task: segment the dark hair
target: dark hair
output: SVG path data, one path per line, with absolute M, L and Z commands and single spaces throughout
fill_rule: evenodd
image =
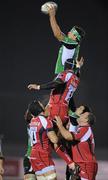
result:
M 96 123 L 96 118 L 93 113 L 90 113 L 88 116 L 88 122 L 90 125 L 90 126 L 94 125 L 95 121 Z
M 32 116 L 28 109 L 27 109 L 24 115 L 24 117 L 27 123 L 29 124 L 32 118 Z
M 82 40 L 84 38 L 85 34 L 85 32 L 82 27 L 78 26 L 74 25 L 76 26 L 74 26 L 78 33 L 80 34 Z
M 91 108 L 87 106 L 84 105 L 84 109 L 82 113 L 82 114 L 86 112 L 92 112 Z
M 44 111 L 44 110 L 40 103 L 38 103 L 40 102 L 35 100 L 28 105 L 28 110 L 32 115 L 37 116 L 42 112 Z

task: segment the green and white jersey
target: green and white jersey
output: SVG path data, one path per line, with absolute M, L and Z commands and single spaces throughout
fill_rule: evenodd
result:
M 67 59 L 73 59 L 75 62 L 77 58 L 78 58 L 80 46 L 77 41 L 75 41 L 69 38 L 68 36 L 64 35 L 64 39 L 60 42 L 62 42 L 62 46 L 60 47 L 57 60 L 55 70 L 55 74 L 59 74 L 59 73 L 64 71 L 64 65 Z
M 27 150 L 26 155 L 29 159 L 30 156 L 31 150 L 32 147 L 31 144 L 30 131 L 29 127 L 27 127 L 28 140 Z

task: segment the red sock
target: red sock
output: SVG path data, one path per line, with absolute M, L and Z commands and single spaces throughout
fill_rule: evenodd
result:
M 65 160 L 65 161 L 68 165 L 72 163 L 73 162 L 69 155 L 64 151 L 61 150 L 62 146 L 61 144 L 60 146 L 55 149 L 56 153 L 63 159 Z

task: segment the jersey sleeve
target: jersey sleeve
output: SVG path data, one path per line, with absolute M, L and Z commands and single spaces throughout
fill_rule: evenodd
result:
M 77 140 L 79 141 L 83 138 L 81 137 L 85 137 L 84 136 L 87 132 L 88 131 L 88 127 L 82 127 L 78 128 L 78 130 L 74 133 L 72 132 L 73 137 L 74 135 L 74 140 Z

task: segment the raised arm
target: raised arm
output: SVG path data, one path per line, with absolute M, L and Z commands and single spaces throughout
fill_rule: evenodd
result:
M 56 8 L 55 10 L 54 6 L 50 6 L 49 8 L 48 15 L 49 13 L 50 23 L 54 36 L 60 41 L 62 41 L 64 38 L 64 36 L 57 22 L 56 17 Z

